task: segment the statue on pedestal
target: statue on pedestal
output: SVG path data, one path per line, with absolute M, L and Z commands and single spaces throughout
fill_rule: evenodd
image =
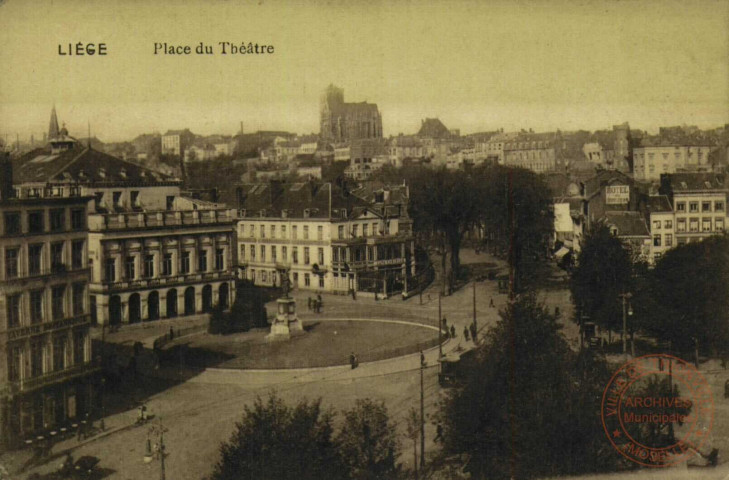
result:
M 281 284 L 283 291 L 281 297 L 277 299 L 277 312 L 276 317 L 271 326 L 271 331 L 266 337 L 267 341 L 285 340 L 290 338 L 292 335 L 303 334 L 304 332 L 302 323 L 298 318 L 296 314 L 296 303 L 294 299 L 289 296 L 290 282 L 288 276 L 288 270 L 280 270 L 281 280 Z

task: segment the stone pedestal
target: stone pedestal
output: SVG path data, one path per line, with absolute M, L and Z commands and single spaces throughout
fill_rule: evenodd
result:
M 294 299 L 285 297 L 277 299 L 277 315 L 271 327 L 271 331 L 266 337 L 266 341 L 287 340 L 293 336 L 303 334 L 304 332 L 302 323 L 298 318 L 296 314 L 296 303 Z

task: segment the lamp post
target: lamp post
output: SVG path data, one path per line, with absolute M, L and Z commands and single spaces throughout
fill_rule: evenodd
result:
M 623 323 L 622 330 L 622 350 L 624 355 L 627 354 L 627 317 L 632 315 L 633 311 L 631 306 L 629 305 L 629 301 L 632 297 L 632 292 L 626 292 L 618 295 L 622 300 Z
M 164 435 L 168 430 L 162 423 L 161 418 L 158 418 L 158 424 L 151 426 L 149 430 L 149 434 L 158 436 L 158 451 L 160 462 L 160 480 L 166 480 L 165 465 L 165 454 Z

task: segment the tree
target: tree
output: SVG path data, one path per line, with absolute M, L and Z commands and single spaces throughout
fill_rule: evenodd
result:
M 341 457 L 352 480 L 381 480 L 398 478 L 399 469 L 395 462 L 398 449 L 396 429 L 389 420 L 386 407 L 383 402 L 376 402 L 369 399 L 358 399 L 352 409 L 344 412 L 344 423 L 337 439 Z
M 321 399 L 310 402 L 302 400 L 294 407 L 288 407 L 273 393 L 265 402 L 258 396 L 252 407 L 246 406 L 242 420 L 236 423 L 236 429 L 229 441 L 220 446 L 220 457 L 209 480 L 268 479 L 283 479 L 311 480 L 344 478 L 341 460 L 333 440 L 332 413 L 321 410 Z
M 588 351 L 579 354 L 572 351 L 560 332 L 556 317 L 552 315 L 531 296 L 519 296 L 488 334 L 484 343 L 479 349 L 475 366 L 469 371 L 462 388 L 453 390 L 441 406 L 440 415 L 444 430 L 444 455 L 468 454 L 470 458 L 469 468 L 475 478 L 505 479 L 563 475 L 605 470 L 618 458 L 616 451 L 611 453 L 598 416 L 602 391 L 610 376 L 605 362 Z
M 629 254 L 623 246 L 619 239 L 612 235 L 607 226 L 596 226 L 585 238 L 578 259 L 578 265 L 572 276 L 570 288 L 572 292 L 573 299 L 578 311 L 590 317 L 592 322 L 609 331 L 622 330 L 622 303 L 619 295 L 632 290 L 632 266 Z
M 724 280 L 729 278 L 729 236 L 711 236 L 700 242 L 687 244 L 668 251 L 658 262 L 650 275 L 649 293 L 652 301 L 650 310 L 635 311 L 646 317 L 646 329 L 659 339 L 671 342 L 674 350 L 688 352 L 700 348 L 711 354 L 718 353 L 726 354 L 729 341 L 729 297 L 722 288 Z M 642 303 L 635 302 L 636 307 L 642 307 Z
M 415 478 L 418 479 L 418 467 L 417 444 L 419 439 L 421 427 L 421 420 L 418 412 L 415 407 L 411 407 L 406 418 L 406 438 L 412 441 L 413 445 L 413 470 L 415 473 Z

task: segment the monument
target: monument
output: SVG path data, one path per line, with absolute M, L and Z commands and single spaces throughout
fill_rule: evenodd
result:
M 283 291 L 282 296 L 277 299 L 277 312 L 276 317 L 271 326 L 270 334 L 266 336 L 266 341 L 287 340 L 293 336 L 305 333 L 301 322 L 296 315 L 296 303 L 294 299 L 289 296 L 289 292 L 290 284 L 287 269 L 280 272 L 281 278 L 281 284 Z

